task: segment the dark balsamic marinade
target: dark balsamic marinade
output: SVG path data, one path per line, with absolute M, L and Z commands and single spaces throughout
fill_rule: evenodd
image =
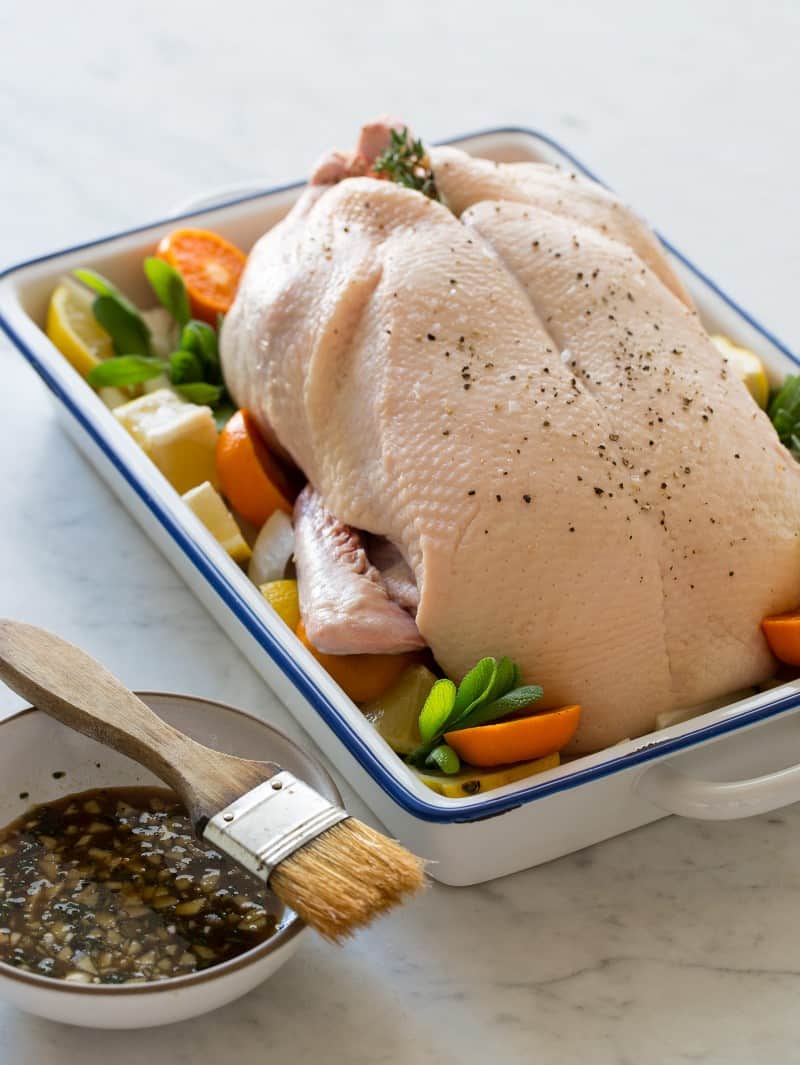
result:
M 74 795 L 34 808 L 0 832 L 0 960 L 25 971 L 83 984 L 128 984 L 186 975 L 239 955 L 274 935 L 276 924 L 273 902 L 254 880 L 218 852 L 196 840 L 186 813 L 172 792 L 151 788 L 110 788 Z

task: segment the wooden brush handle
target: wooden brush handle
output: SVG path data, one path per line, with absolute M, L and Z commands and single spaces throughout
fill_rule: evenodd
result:
M 159 718 L 137 696 L 87 654 L 65 640 L 34 626 L 9 620 L 0 620 L 0 678 L 14 691 L 60 722 L 145 766 L 179 794 L 195 824 L 200 825 L 237 798 L 277 773 L 278 765 L 241 759 L 204 747 Z

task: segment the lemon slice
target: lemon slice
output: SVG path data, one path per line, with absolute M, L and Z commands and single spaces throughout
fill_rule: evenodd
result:
M 450 776 L 415 770 L 421 781 L 438 794 L 451 798 L 461 798 L 483 793 L 523 779 L 559 766 L 561 758 L 557 752 L 535 760 L 502 768 L 482 769 L 468 767 L 457 774 Z
M 294 631 L 300 621 L 300 614 L 297 581 L 292 579 L 282 579 L 264 583 L 260 587 L 261 593 L 284 622 Z
M 206 481 L 182 495 L 183 500 L 234 560 L 241 563 L 248 561 L 251 553 L 234 518 L 211 483 Z
M 46 326 L 47 335 L 70 363 L 85 378 L 99 362 L 113 355 L 112 338 L 95 320 L 92 310 L 94 296 L 90 291 L 69 280 L 62 280 L 53 292 L 48 310 Z
M 749 349 L 736 344 L 727 337 L 720 335 L 713 335 L 711 339 L 720 352 L 727 360 L 730 367 L 743 382 L 758 405 L 763 409 L 767 408 L 769 396 L 769 382 L 762 362 L 758 356 Z

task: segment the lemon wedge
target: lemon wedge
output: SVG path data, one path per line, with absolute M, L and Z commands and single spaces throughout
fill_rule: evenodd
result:
M 408 755 L 422 743 L 418 725 L 420 712 L 430 691 L 437 679 L 435 675 L 422 664 L 408 667 L 387 691 L 363 704 L 361 708 L 366 718 L 377 730 L 395 752 Z
M 282 579 L 265 583 L 260 586 L 261 593 L 284 622 L 294 631 L 300 622 L 300 614 L 297 581 L 292 579 Z
M 208 480 L 213 485 L 217 482 L 215 453 L 218 432 L 211 407 L 191 404 L 167 387 L 144 395 L 114 409 L 113 413 L 179 493 L 184 493 Z
M 47 314 L 46 331 L 49 338 L 77 371 L 84 377 L 101 361 L 114 355 L 111 337 L 95 320 L 92 310 L 94 295 L 87 289 L 65 278 L 59 283 L 52 295 Z
M 218 493 L 211 483 L 207 481 L 184 493 L 182 497 L 187 505 L 235 561 L 243 564 L 249 560 L 251 552 L 235 520 Z
M 758 405 L 763 409 L 767 408 L 769 396 L 769 383 L 765 369 L 760 358 L 752 351 L 735 343 L 723 335 L 713 335 L 711 339 L 719 351 L 728 361 L 728 365 L 743 382 Z

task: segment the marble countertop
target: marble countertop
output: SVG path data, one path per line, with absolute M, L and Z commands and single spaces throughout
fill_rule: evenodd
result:
M 359 121 L 382 109 L 402 113 L 431 138 L 497 124 L 533 125 L 561 140 L 642 209 L 791 346 L 800 347 L 796 289 L 800 281 L 800 215 L 794 208 L 800 147 L 793 132 L 800 85 L 796 55 L 800 10 L 788 1 L 757 12 L 750 4 L 675 0 L 668 5 L 573 2 L 553 6 L 497 0 L 487 34 L 485 4 L 410 0 L 401 5 L 272 5 L 236 0 L 222 10 L 188 3 L 140 2 L 124 21 L 96 0 L 77 5 L 6 5 L 0 14 L 3 166 L 0 170 L 0 265 L 147 220 L 205 189 L 259 178 L 265 185 L 300 176 L 325 145 L 348 142 Z M 5 1065 L 132 1065 L 136 1062 L 252 1065 L 267 1061 L 361 1065 L 446 1065 L 488 1055 L 500 1065 L 708 1062 L 795 1062 L 799 1036 L 800 934 L 796 917 L 800 896 L 800 807 L 749 821 L 705 826 L 672 818 L 535 870 L 468 890 L 438 887 L 341 950 L 310 940 L 272 982 L 225 1010 L 174 1028 L 118 1034 L 52 1025 L 0 1004 L 0 1061 Z M 47 625 L 89 648 L 133 687 L 190 691 L 252 707 L 300 740 L 300 730 L 62 434 L 41 384 L 4 341 L 0 345 L 0 613 Z M 0 715 L 20 704 L 0 691 Z M 344 784 L 353 811 L 366 813 Z

